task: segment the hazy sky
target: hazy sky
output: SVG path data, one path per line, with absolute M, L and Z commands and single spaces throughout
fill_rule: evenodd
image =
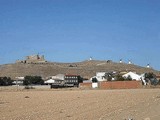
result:
M 160 57 L 159 53 L 160 49 L 160 0 L 0 0 L 0 41 L 1 45 L 0 50 L 0 64 L 13 63 L 18 59 L 24 59 L 25 56 L 35 54 L 43 54 L 48 61 L 67 62 L 76 62 L 86 60 L 91 56 L 95 59 L 102 60 L 107 60 L 109 59 L 118 62 L 120 58 L 127 62 L 131 59 L 136 64 L 142 66 L 146 66 L 149 62 L 153 68 L 160 70 Z

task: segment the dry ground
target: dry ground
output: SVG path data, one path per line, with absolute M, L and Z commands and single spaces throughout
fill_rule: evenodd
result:
M 141 89 L 119 90 L 89 90 L 69 89 L 67 90 L 42 90 L 14 91 L 0 91 L 0 120 L 123 120 L 131 118 L 134 120 L 160 120 L 160 89 Z

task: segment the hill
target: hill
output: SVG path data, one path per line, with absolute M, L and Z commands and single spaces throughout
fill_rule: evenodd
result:
M 104 61 L 94 60 L 90 60 L 92 61 L 87 61 L 71 63 L 66 63 L 50 62 L 46 63 L 30 64 L 19 63 L 11 64 L 0 65 L 0 77 L 5 76 L 9 77 L 14 78 L 17 76 L 35 75 L 44 77 L 51 76 L 58 74 L 78 74 L 82 76 L 82 77 L 89 78 L 95 75 L 97 71 L 98 72 L 105 72 L 118 71 L 116 72 L 133 71 L 139 73 L 139 74 L 147 72 L 152 72 L 156 74 L 156 75 L 160 75 L 160 71 L 155 70 L 150 68 L 147 68 L 131 64 L 119 63 Z

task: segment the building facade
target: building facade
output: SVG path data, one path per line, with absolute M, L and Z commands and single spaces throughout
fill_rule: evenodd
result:
M 64 78 L 65 84 L 76 86 L 78 87 L 80 82 L 81 84 L 83 82 L 83 78 L 82 80 L 81 76 L 77 75 L 65 75 L 65 80 Z

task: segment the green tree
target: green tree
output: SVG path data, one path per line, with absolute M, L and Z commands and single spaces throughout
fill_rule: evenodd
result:
M 1 76 L 0 81 L 0 86 L 4 86 L 5 84 L 5 82 Z
M 43 84 L 45 82 L 43 81 L 41 76 L 33 76 L 32 79 L 32 84 Z
M 92 78 L 92 82 L 94 83 L 98 82 L 97 78 Z
M 156 75 L 154 73 L 150 72 L 151 73 L 145 73 L 145 78 L 147 79 L 151 79 L 156 77 Z
M 12 81 L 13 82 L 10 77 L 0 77 L 0 86 L 7 86 L 12 85 Z
M 39 84 L 43 84 L 44 82 L 42 78 L 40 77 L 42 76 L 25 76 L 24 80 L 23 85 L 28 85 L 35 84 L 35 85 Z
M 30 85 L 31 83 L 31 76 L 25 76 L 24 78 L 23 85 Z
M 156 78 L 156 75 L 155 74 L 151 72 L 152 73 L 145 73 L 145 79 L 146 81 L 151 83 L 151 85 L 155 85 L 155 86 L 159 84 L 159 82 Z

